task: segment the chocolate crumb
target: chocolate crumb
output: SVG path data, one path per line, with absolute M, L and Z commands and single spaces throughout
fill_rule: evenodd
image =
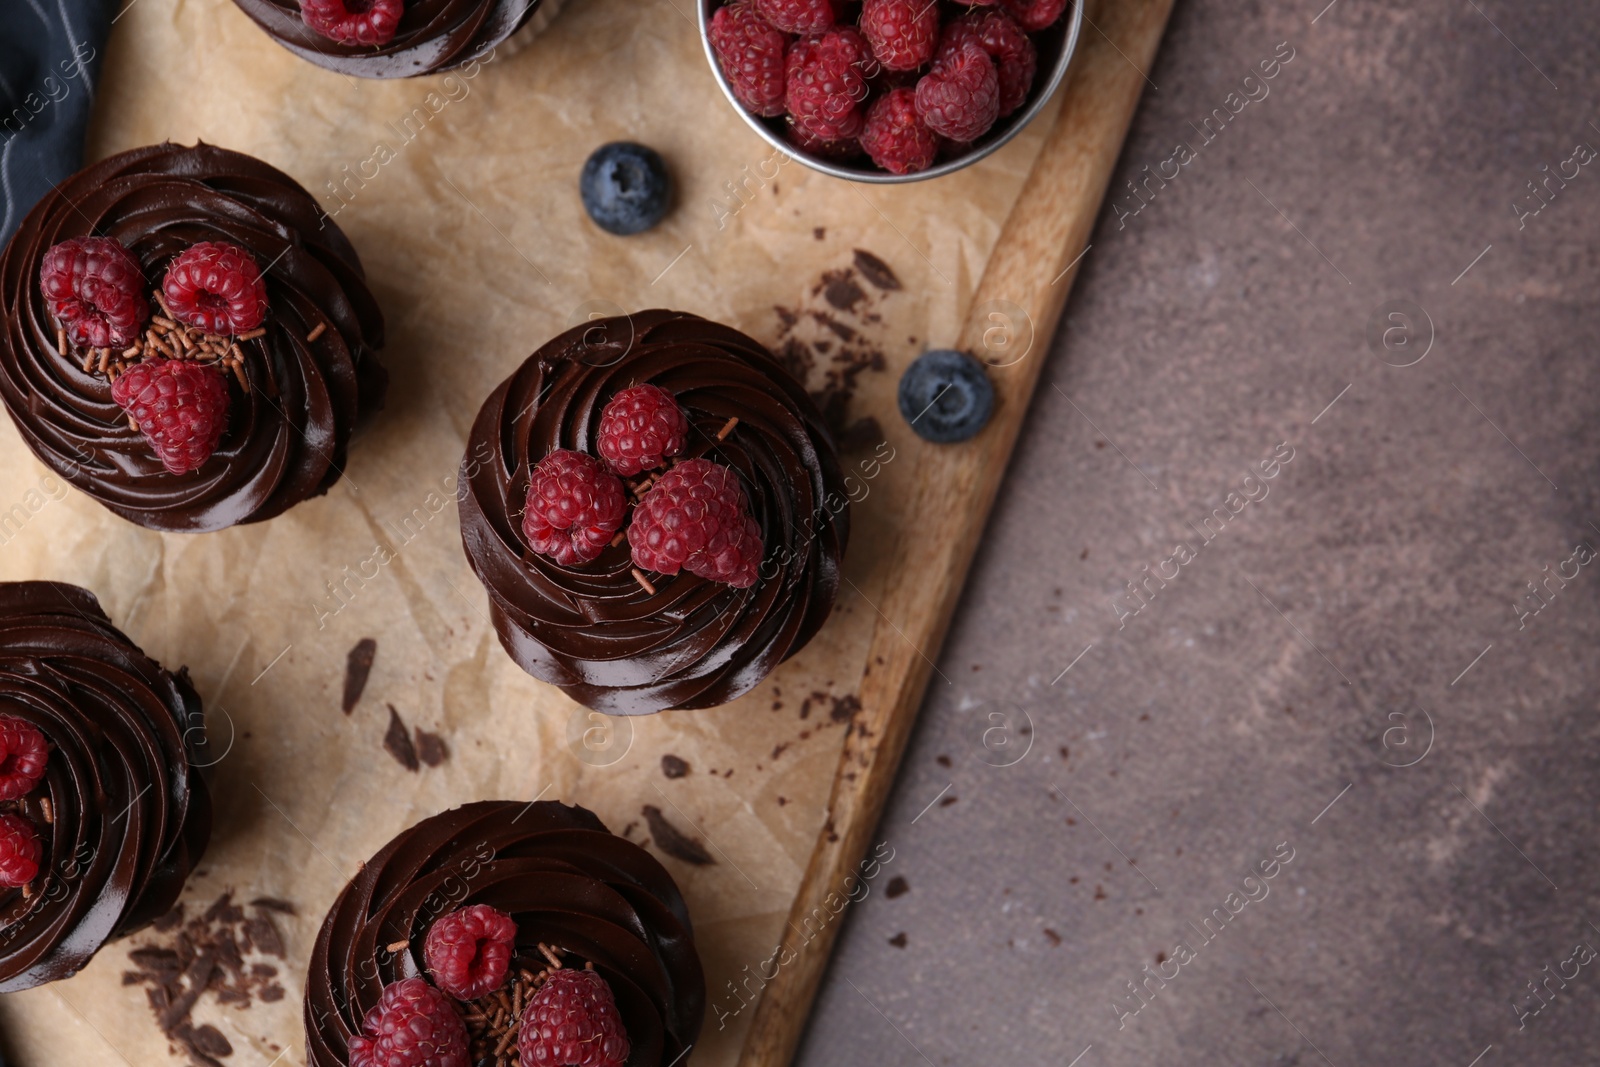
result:
M 958 801 L 958 797 L 952 795 L 944 798 L 939 802 L 939 807 L 947 807 L 957 802 Z
M 449 757 L 449 746 L 442 736 L 418 728 L 414 730 L 415 738 L 415 748 L 420 761 L 429 767 L 437 767 Z
M 893 270 L 881 259 L 869 252 L 862 249 L 855 249 L 854 254 L 854 264 L 857 271 L 872 285 L 881 290 L 888 291 L 897 291 L 904 287 Z
M 362 638 L 349 652 L 347 658 L 347 667 L 342 702 L 342 710 L 347 716 L 351 713 L 362 695 L 374 663 L 377 646 L 373 638 Z
M 419 771 L 420 765 L 416 750 L 409 733 L 394 706 L 390 704 L 388 708 L 390 712 L 390 721 L 383 743 L 384 749 L 409 771 Z
M 840 311 L 853 311 L 866 296 L 865 292 L 856 281 L 854 272 L 849 270 L 836 270 L 827 272 L 822 277 L 822 295 L 831 306 Z
M 894 947 L 904 949 L 907 945 L 908 941 L 907 934 L 903 931 L 888 939 L 888 943 Z
M 646 804 L 642 810 L 656 847 L 665 854 L 696 866 L 710 865 L 716 862 L 701 842 L 684 834 L 669 822 L 658 807 Z
M 661 757 L 661 766 L 664 776 L 670 779 L 679 779 L 688 775 L 691 769 L 688 762 L 675 755 L 667 754 Z
M 885 890 L 885 896 L 889 899 L 896 899 L 909 891 L 909 885 L 905 877 L 899 875 L 892 877 Z
M 830 712 L 830 720 L 837 723 L 849 721 L 861 708 L 860 698 L 853 694 L 833 698 L 833 707 Z
M 950 768 L 952 765 L 952 759 L 947 755 L 940 755 L 936 757 L 936 761 L 941 767 Z
M 815 227 L 813 231 L 814 240 L 823 241 L 826 237 L 826 227 Z

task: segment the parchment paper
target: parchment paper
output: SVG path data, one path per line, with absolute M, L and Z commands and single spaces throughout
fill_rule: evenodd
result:
M 925 451 L 894 411 L 898 369 L 925 348 L 953 342 L 994 241 L 1054 113 L 990 160 L 951 178 L 888 189 L 849 186 L 779 157 L 733 113 L 706 67 L 690 0 L 573 0 L 537 41 L 459 74 L 396 82 L 357 81 L 304 64 L 267 39 L 227 0 L 133 0 L 114 25 L 90 158 L 153 142 L 205 140 L 256 155 L 288 172 L 318 196 L 355 243 L 388 320 L 389 408 L 353 447 L 347 477 L 328 494 L 268 523 L 204 536 L 158 536 L 121 521 L 47 474 L 0 419 L 0 578 L 58 578 L 95 590 L 113 619 L 169 668 L 187 663 L 207 706 L 216 765 L 217 821 L 208 857 L 184 896 L 194 910 L 227 890 L 294 901 L 300 917 L 279 920 L 287 946 L 283 1000 L 239 1010 L 202 997 L 193 1021 L 217 1026 L 235 1048 L 227 1064 L 303 1064 L 302 975 L 319 919 L 359 864 L 399 830 L 434 812 L 475 798 L 557 798 L 586 805 L 638 843 L 651 839 L 640 809 L 653 804 L 680 830 L 703 841 L 716 862 L 699 867 L 665 857 L 693 912 L 714 1006 L 692 1064 L 732 1064 L 751 1013 L 727 988 L 770 955 L 818 833 L 845 728 L 831 713 L 856 691 L 886 569 L 916 564 L 902 541 L 900 503 Z M 597 718 L 520 672 L 501 652 L 459 545 L 454 482 L 470 422 L 488 391 L 541 342 L 588 313 L 670 306 L 726 321 L 775 346 L 782 338 L 777 307 L 823 310 L 886 354 L 884 369 L 861 372 L 850 417 L 876 416 L 886 440 L 845 457 L 861 486 L 840 606 L 817 640 L 753 694 L 726 708 L 619 722 Z M 21 1065 L 186 1063 L 159 1031 L 140 987 L 122 985 L 128 949 L 161 940 L 150 932 L 107 946 L 87 970 L 69 981 L 0 999 L 0 1027 Z M 577 173 L 593 148 L 615 138 L 649 142 L 668 158 L 680 190 L 676 212 L 656 231 L 628 240 L 605 235 L 586 220 L 577 195 Z M 904 289 L 886 293 L 867 283 L 853 315 L 814 290 L 825 272 L 848 268 L 858 247 L 890 264 Z M 408 772 L 382 748 L 392 703 L 408 725 L 443 734 L 452 753 L 441 766 Z M 339 710 L 347 651 L 364 636 L 379 645 L 367 692 L 348 718 Z M 691 764 L 686 778 L 663 776 L 667 752 Z M 795 332 L 828 340 L 828 328 L 802 315 Z M 821 353 L 810 384 L 820 388 L 829 363 Z

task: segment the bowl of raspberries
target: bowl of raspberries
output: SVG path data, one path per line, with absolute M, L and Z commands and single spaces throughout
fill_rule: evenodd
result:
M 966 167 L 998 149 L 1027 126 L 1062 82 L 1077 43 L 1085 0 L 700 0 L 704 44 L 718 82 L 749 124 L 777 149 L 829 175 L 862 182 L 897 183 L 936 177 Z

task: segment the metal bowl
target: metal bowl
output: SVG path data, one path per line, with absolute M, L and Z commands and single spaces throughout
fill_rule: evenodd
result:
M 1032 121 L 1063 82 L 1077 46 L 1086 0 L 1072 0 L 1070 12 L 1052 27 L 1031 36 L 1038 52 L 1039 71 L 1048 75 L 1036 78 L 1028 99 L 1019 110 L 1001 120 L 964 155 L 938 163 L 924 171 L 901 176 L 872 166 L 846 165 L 802 151 L 783 136 L 782 118 L 764 119 L 748 112 L 736 99 L 716 57 L 709 34 L 710 17 L 728 0 L 698 0 L 701 36 L 708 63 L 729 103 L 749 126 L 775 148 L 815 170 L 841 179 L 872 184 L 897 184 L 933 179 L 962 169 L 996 152 Z

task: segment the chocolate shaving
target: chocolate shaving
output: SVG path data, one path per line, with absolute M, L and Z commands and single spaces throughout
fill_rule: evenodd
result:
M 390 718 L 389 725 L 383 741 L 383 747 L 398 762 L 409 771 L 419 771 L 420 765 L 417 752 L 410 735 L 394 706 L 389 703 Z
M 449 746 L 442 736 L 418 728 L 414 730 L 416 752 L 422 763 L 429 767 L 437 767 L 449 757 Z
M 662 772 L 668 779 L 679 779 L 688 775 L 690 771 L 690 763 L 675 755 L 667 754 L 662 756 L 661 761 Z
M 854 272 L 847 270 L 838 270 L 825 273 L 822 277 L 821 294 L 833 308 L 843 311 L 854 311 L 866 296 L 865 292 L 856 281 Z
M 904 287 L 892 269 L 882 260 L 871 253 L 857 248 L 854 252 L 854 266 L 867 281 L 878 289 L 886 291 L 898 291 Z
M 716 862 L 701 842 L 687 835 L 668 822 L 660 809 L 652 805 L 646 805 L 642 809 L 656 847 L 664 853 L 687 863 L 698 866 L 710 865 Z
M 265 897 L 257 897 L 250 902 L 252 907 L 272 911 L 291 916 L 299 914 L 293 903 L 279 898 Z
M 347 715 L 351 713 L 361 697 L 368 680 L 375 658 L 377 647 L 376 641 L 372 638 L 362 638 L 348 653 L 342 705 L 343 712 Z

